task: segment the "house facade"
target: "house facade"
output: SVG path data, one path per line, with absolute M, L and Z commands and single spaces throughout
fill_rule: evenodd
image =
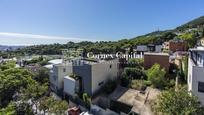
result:
M 66 63 L 62 63 L 53 65 L 52 69 L 50 70 L 49 77 L 50 86 L 51 90 L 55 91 L 54 92 L 62 94 L 63 90 L 64 77 L 71 74 L 73 72 L 72 63 L 73 62 L 68 62 Z
M 198 46 L 200 47 L 190 49 L 189 52 L 188 69 L 188 91 L 189 91 L 193 94 L 197 96 L 202 105 L 204 105 L 204 47 Z
M 187 49 L 187 45 L 185 41 L 184 40 L 180 40 L 174 39 L 175 40 L 171 40 L 167 42 L 164 42 L 163 45 L 163 49 L 168 50 L 171 52 L 182 51 L 186 51 Z
M 110 60 L 108 61 L 102 60 L 95 62 L 96 61 L 93 62 L 85 60 L 77 60 L 73 61 L 70 63 L 64 64 L 54 65 L 52 71 L 51 70 L 50 80 L 51 86 L 54 91 L 58 91 L 58 90 L 62 91 L 68 95 L 73 95 L 73 91 L 75 91 L 75 93 L 86 93 L 91 96 L 95 94 L 105 85 L 107 81 L 111 79 L 112 80 L 117 79 L 119 71 L 119 63 L 118 59 L 113 59 L 115 60 Z M 70 74 L 74 74 L 76 77 L 75 79 L 71 78 Z M 54 79 L 56 76 L 56 80 Z M 69 85 L 72 84 L 72 86 Z M 74 83 L 74 87 L 73 85 Z
M 144 52 L 154 52 L 158 53 L 162 51 L 162 45 L 159 45 L 149 44 L 147 45 L 140 45 L 136 46 L 135 50 L 139 55 L 140 53 L 144 54 Z
M 166 71 L 169 71 L 169 65 L 170 67 L 169 60 L 169 54 L 167 53 L 144 53 L 144 69 L 148 69 L 152 67 L 155 63 L 159 64 L 163 69 L 164 67 Z

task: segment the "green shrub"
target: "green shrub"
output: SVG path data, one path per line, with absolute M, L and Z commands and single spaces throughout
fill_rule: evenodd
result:
M 131 86 L 130 87 L 137 90 L 142 90 L 146 89 L 146 85 L 145 85 L 143 80 L 132 80 L 131 82 Z
M 38 63 L 42 66 L 43 66 L 47 64 L 48 64 L 48 60 L 43 60 L 39 62 Z
M 149 86 L 153 85 L 152 84 L 151 81 L 146 81 L 145 79 L 144 84 L 144 85 Z
M 146 79 L 146 76 L 142 69 L 129 67 L 126 67 L 124 70 L 124 74 L 126 74 L 129 78 L 134 79 Z
M 167 82 L 167 89 L 171 88 L 175 86 L 175 80 L 173 79 Z
M 128 65 L 126 66 L 131 67 L 137 67 L 141 69 L 143 68 L 144 59 L 134 58 L 132 58 L 128 60 Z
M 129 85 L 130 79 L 129 80 L 128 76 L 122 76 L 121 81 L 121 86 L 126 87 Z
M 87 107 L 89 107 L 91 103 L 91 98 L 87 93 L 83 93 L 83 97 L 82 95 L 83 99 L 83 101 L 84 101 Z
M 109 94 L 113 92 L 117 85 L 117 82 L 112 80 L 107 80 L 109 81 L 105 84 L 104 88 L 106 93 Z
M 8 69 L 13 68 L 16 66 L 16 62 L 14 61 L 7 61 L 9 62 L 5 62 L 1 64 L 0 65 L 0 70 L 3 71 Z
M 155 64 L 148 70 L 147 71 L 148 80 L 151 81 L 152 85 L 157 88 L 162 88 L 160 89 L 164 88 L 165 84 L 166 86 L 166 79 L 165 78 L 166 72 L 164 68 L 162 69 L 159 64 Z

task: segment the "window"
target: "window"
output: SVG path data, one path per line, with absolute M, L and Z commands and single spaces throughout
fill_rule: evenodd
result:
M 204 82 L 198 82 L 198 92 L 203 92 L 204 94 Z
M 112 65 L 110 65 L 110 68 L 112 68 Z
M 198 62 L 200 62 L 201 58 L 199 53 L 198 56 Z
M 105 82 L 103 81 L 98 84 L 99 86 L 103 84 Z
M 198 62 L 201 63 L 202 61 L 202 55 L 198 54 Z
M 66 68 L 63 68 L 63 72 L 66 72 Z
M 53 78 L 55 82 L 56 80 L 57 79 L 55 75 L 54 74 Z

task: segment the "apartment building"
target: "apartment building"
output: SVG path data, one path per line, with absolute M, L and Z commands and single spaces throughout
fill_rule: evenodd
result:
M 197 96 L 202 105 L 204 105 L 204 45 L 198 47 L 197 48 L 193 48 L 189 50 L 189 54 L 188 67 L 188 90 L 193 94 Z
M 147 46 L 148 52 L 154 52 L 158 53 L 162 51 L 162 45 L 148 44 Z
M 152 67 L 155 63 L 159 64 L 163 69 L 164 67 L 166 71 L 169 71 L 169 65 L 170 67 L 169 60 L 169 54 L 167 53 L 144 53 L 144 69 L 148 69 Z
M 164 42 L 163 45 L 163 49 L 168 50 L 172 52 L 181 51 L 186 51 L 187 49 L 187 45 L 185 41 L 183 40 L 174 39 L 167 42 Z
M 136 46 L 135 50 L 139 55 L 140 53 L 144 54 L 144 52 L 157 52 L 158 53 L 162 51 L 162 45 L 159 45 L 149 44 L 147 45 L 140 45 Z
M 81 60 L 72 60 L 71 62 L 55 65 L 54 64 L 53 68 L 51 72 L 50 79 L 51 86 L 54 91 L 64 91 L 64 93 L 68 95 L 72 95 L 77 92 L 79 93 L 80 92 L 84 93 L 84 92 L 91 96 L 95 94 L 105 85 L 107 81 L 111 79 L 112 80 L 117 79 L 119 71 L 119 63 L 118 59 L 110 60 L 109 61 L 103 60 L 93 61 L 87 60 L 83 60 L 79 59 Z M 71 75 L 71 74 L 76 76 L 74 79 Z

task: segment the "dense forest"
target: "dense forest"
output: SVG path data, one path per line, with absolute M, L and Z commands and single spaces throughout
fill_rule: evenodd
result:
M 117 41 L 100 41 L 96 42 L 84 41 L 76 43 L 70 41 L 65 44 L 59 44 L 41 45 L 37 45 L 26 47 L 12 52 L 6 53 L 8 52 L 0 52 L 0 54 L 4 57 L 15 55 L 31 55 L 35 54 L 40 55 L 48 55 L 61 54 L 61 50 L 63 49 L 74 48 L 81 48 L 88 52 L 99 53 L 114 53 L 118 51 L 124 52 L 126 48 L 133 47 L 137 45 L 156 44 L 161 44 L 165 41 L 167 41 L 173 39 L 182 39 L 188 42 L 188 47 L 194 47 L 199 39 L 204 36 L 204 16 L 202 16 L 176 28 L 172 30 L 161 31 L 157 31 L 144 35 L 129 39 L 124 39 Z

